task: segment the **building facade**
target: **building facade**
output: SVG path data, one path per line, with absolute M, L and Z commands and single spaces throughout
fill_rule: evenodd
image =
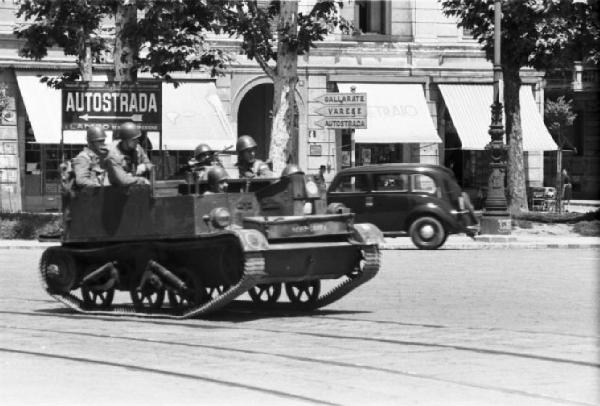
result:
M 307 55 L 301 56 L 298 64 L 297 113 L 298 163 L 308 173 L 316 173 L 323 164 L 327 169 L 324 177 L 329 181 L 338 170 L 346 166 L 391 162 L 423 162 L 446 165 L 452 168 L 465 189 L 475 196 L 487 187 L 488 161 L 484 148 L 489 141 L 490 107 L 492 100 L 492 64 L 487 61 L 477 42 L 456 27 L 456 22 L 444 17 L 436 0 L 399 0 L 395 1 L 344 1 L 340 13 L 361 30 L 355 35 L 332 33 Z M 43 62 L 18 58 L 19 41 L 12 34 L 14 4 L 4 1 L 0 6 L 0 80 L 11 103 L 4 111 L 0 133 L 2 168 L 2 210 L 55 211 L 59 206 L 58 166 L 62 158 L 69 158 L 78 152 L 85 139 L 81 132 L 60 134 L 56 114 L 48 105 L 59 102 L 56 93 L 49 95 L 36 78 L 40 74 L 52 74 L 75 65 L 58 50 L 53 50 Z M 164 177 L 176 176 L 177 170 L 189 157 L 195 145 L 208 141 L 214 149 L 228 149 L 239 135 L 252 135 L 259 142 L 258 156 L 265 160 L 270 136 L 273 84 L 258 65 L 239 54 L 226 75 L 213 79 L 202 73 L 175 75 L 183 84 L 177 89 L 163 84 L 163 127 L 161 133 L 147 133 L 154 159 L 161 163 Z M 528 186 L 544 186 L 544 151 L 556 150 L 556 146 L 543 124 L 544 78 L 542 73 L 523 69 L 521 100 Z M 328 128 L 323 123 L 327 115 L 321 96 L 334 92 L 367 93 L 367 128 Z M 240 44 L 231 38 L 213 38 L 217 45 L 235 51 Z M 99 80 L 110 80 L 110 66 L 99 63 L 95 68 Z M 233 167 L 235 156 L 223 154 L 226 166 Z M 300 1 L 300 11 L 307 10 L 314 1 Z M 59 148 L 61 136 L 65 148 Z

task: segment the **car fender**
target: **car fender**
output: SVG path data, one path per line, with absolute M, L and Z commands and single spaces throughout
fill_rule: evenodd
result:
M 447 231 L 453 232 L 462 229 L 456 218 L 438 205 L 432 202 L 418 206 L 412 209 L 407 216 L 405 227 L 407 231 L 414 220 L 420 217 L 427 216 L 433 216 L 442 222 Z

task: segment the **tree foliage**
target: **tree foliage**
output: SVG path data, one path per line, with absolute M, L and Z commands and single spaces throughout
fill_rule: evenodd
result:
M 563 130 L 568 127 L 571 127 L 577 116 L 573 111 L 572 100 L 565 100 L 565 96 L 560 96 L 555 101 L 551 100 L 546 101 L 544 109 L 544 120 L 547 127 L 550 132 L 554 137 L 560 149 L 567 144 L 571 144 L 564 137 Z
M 507 139 L 509 144 L 508 161 L 508 190 L 510 209 L 514 212 L 527 209 L 523 159 L 519 93 L 521 83 L 519 70 L 525 66 L 540 70 L 546 70 L 568 66 L 576 59 L 597 64 L 599 39 L 598 30 L 598 0 L 590 0 L 586 3 L 575 3 L 571 0 L 532 0 L 514 1 L 501 1 L 502 14 L 501 27 L 501 64 L 504 82 Z M 474 37 L 482 46 L 488 60 L 493 61 L 494 51 L 494 0 L 441 0 L 444 15 L 456 18 L 458 27 L 469 29 Z
M 273 68 L 269 66 L 269 61 L 277 62 L 277 43 L 284 43 L 297 55 L 303 55 L 316 46 L 315 42 L 322 41 L 329 32 L 336 28 L 346 32 L 352 25 L 337 14 L 337 7 L 341 6 L 341 2 L 331 1 L 318 1 L 307 15 L 301 12 L 297 13 L 297 29 L 290 34 L 286 26 L 278 27 L 281 7 L 280 1 L 262 2 L 252 1 L 228 1 L 210 0 L 208 4 L 214 9 L 219 26 L 217 33 L 225 33 L 233 37 L 242 39 L 242 51 L 249 59 L 257 61 L 270 77 L 274 74 Z
M 225 69 L 229 59 L 221 50 L 212 48 L 206 38 L 206 33 L 215 28 L 214 23 L 214 10 L 201 1 L 191 0 L 47 0 L 24 0 L 20 4 L 16 15 L 25 22 L 17 25 L 14 31 L 17 37 L 26 40 L 18 53 L 24 57 L 40 60 L 47 56 L 49 47 L 60 47 L 65 55 L 76 56 L 79 70 L 67 72 L 60 78 L 49 82 L 56 85 L 62 80 L 75 80 L 82 76 L 83 48 L 86 44 L 91 46 L 92 59 L 97 60 L 101 53 L 114 50 L 117 37 L 126 39 L 128 44 L 134 44 L 130 69 L 134 71 L 149 72 L 157 77 L 170 79 L 169 72 L 180 71 L 188 72 L 199 69 L 209 69 L 213 75 L 219 74 Z M 126 22 L 118 31 L 108 32 L 104 29 L 108 23 L 115 21 L 120 6 L 130 6 L 140 11 L 132 20 Z

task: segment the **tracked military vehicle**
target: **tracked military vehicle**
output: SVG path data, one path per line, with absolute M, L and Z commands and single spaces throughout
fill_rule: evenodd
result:
M 46 291 L 58 301 L 79 312 L 98 314 L 133 314 L 143 316 L 179 318 L 200 317 L 225 306 L 247 291 L 254 302 L 264 305 L 275 303 L 280 299 L 283 286 L 291 304 L 303 309 L 315 309 L 336 301 L 374 276 L 379 270 L 379 244 L 382 240 L 382 233 L 372 224 L 354 224 L 353 214 L 338 205 L 327 208 L 314 182 L 302 173 L 295 173 L 279 179 L 230 180 L 228 193 L 204 194 L 208 185 L 202 182 L 158 181 L 149 186 L 87 188 L 64 196 L 63 203 L 64 228 L 60 246 L 48 248 L 43 254 L 40 263 L 41 278 Z M 340 280 L 329 292 L 321 292 L 321 280 Z M 118 294 L 127 300 L 116 301 L 114 292 L 126 292 Z

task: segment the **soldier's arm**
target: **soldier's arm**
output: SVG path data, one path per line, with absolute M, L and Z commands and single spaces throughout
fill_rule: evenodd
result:
M 109 156 L 105 162 L 106 169 L 111 184 L 116 185 L 127 186 L 137 184 L 148 184 L 148 182 L 145 178 L 141 177 L 134 176 L 124 170 L 122 166 L 113 158 Z
M 150 172 L 154 165 L 152 164 L 147 155 L 142 147 L 138 145 L 136 149 L 137 157 L 138 161 L 138 165 L 136 170 L 136 174 L 139 175 L 143 174 L 147 172 Z
M 90 169 L 90 161 L 83 157 L 79 155 L 72 159 L 72 168 L 75 175 L 75 184 L 79 187 L 93 187 L 100 186 L 96 176 Z
M 274 173 L 272 172 L 267 164 L 263 162 L 262 162 L 258 165 L 257 172 L 257 176 L 260 177 L 270 178 L 271 177 L 275 177 Z

